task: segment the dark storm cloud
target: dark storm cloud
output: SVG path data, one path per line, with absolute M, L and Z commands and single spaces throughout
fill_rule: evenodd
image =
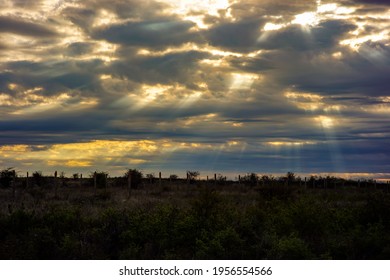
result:
M 12 62 L 8 63 L 3 67 L 9 70 L 1 73 L 0 74 L 0 90 L 12 94 L 17 94 L 14 91 L 9 89 L 9 84 L 17 84 L 26 89 L 38 87 L 43 87 L 44 89 L 43 94 L 49 96 L 68 90 L 78 89 L 93 92 L 91 91 L 96 91 L 96 95 L 100 89 L 99 83 L 97 77 L 100 67 L 103 63 L 99 60 L 92 60 L 90 61 L 50 61 L 42 62 L 20 61 Z
M 106 40 L 113 43 L 136 46 L 155 48 L 160 48 L 174 45 L 178 45 L 189 42 L 198 41 L 199 39 L 196 33 L 189 30 L 196 25 L 190 21 L 171 20 L 165 19 L 166 20 L 135 22 L 129 22 L 122 24 L 118 24 L 101 27 L 93 32 L 92 35 L 95 39 Z
M 284 20 L 289 20 L 293 18 L 297 14 L 303 13 L 303 12 L 316 10 L 317 5 L 315 0 L 308 0 L 304 1 L 300 0 L 286 1 L 264 0 L 260 1 L 256 0 L 248 0 L 246 1 L 235 1 L 230 7 L 232 10 L 232 15 L 240 20 L 244 20 L 250 18 L 254 18 L 274 16 L 283 16 Z
M 361 47 L 362 51 L 358 53 L 345 50 L 346 58 L 339 60 L 320 60 L 314 65 L 310 59 L 302 58 L 283 71 L 281 80 L 293 84 L 304 91 L 312 91 L 326 93 L 346 93 L 375 96 L 387 95 L 389 90 L 388 83 L 388 78 L 390 74 L 390 64 L 389 47 L 376 43 L 369 42 Z M 294 73 L 286 70 L 294 68 L 301 70 Z M 375 45 L 380 46 L 376 49 Z M 363 51 L 365 47 L 367 50 Z
M 387 0 L 353 0 L 354 3 L 364 4 L 371 5 L 390 5 L 390 2 Z
M 18 0 L 0 5 L 7 14 L 0 16 L 1 53 L 0 64 L 0 145 L 19 143 L 37 145 L 84 142 L 100 139 L 113 140 L 168 139 L 178 143 L 209 143 L 213 148 L 176 149 L 167 160 L 146 155 L 143 159 L 154 160 L 142 167 L 172 166 L 176 169 L 188 168 L 212 170 L 218 168 L 225 170 L 284 172 L 290 171 L 325 172 L 341 171 L 339 159 L 344 158 L 347 171 L 375 172 L 388 170 L 390 162 L 388 140 L 390 133 L 388 122 L 389 102 L 382 98 L 389 95 L 390 47 L 385 36 L 382 41 L 360 43 L 352 49 L 347 45 L 341 45 L 340 41 L 378 34 L 388 29 L 386 19 L 376 14 L 383 13 L 387 1 L 338 1 L 337 4 L 359 9 L 352 14 L 317 13 L 320 22 L 312 25 L 291 24 L 297 14 L 317 11 L 317 1 L 244 0 L 235 2 L 218 14 L 203 11 L 190 11 L 185 16 L 169 10 L 169 5 L 153 1 L 123 0 L 101 1 L 96 0 L 76 1 L 58 1 L 58 5 L 43 5 L 38 1 L 26 1 Z M 314 101 L 307 97 L 292 98 L 285 95 L 289 91 L 315 96 Z M 271 31 L 263 31 L 265 23 L 282 24 L 283 28 Z M 202 29 L 189 19 L 194 16 L 198 21 L 202 16 L 209 29 Z M 8 33 L 32 37 L 19 40 L 7 41 Z M 244 147 L 229 148 L 226 142 L 236 140 Z M 312 110 L 302 106 L 312 103 L 319 106 Z M 46 20 L 30 21 L 25 18 L 44 18 L 47 14 Z M 329 106 L 339 106 L 339 110 L 334 110 Z M 272 147 L 271 141 L 281 144 Z M 120 165 L 127 165 L 128 161 L 121 161 Z M 194 0 L 194 10 L 199 4 Z M 322 4 L 335 2 L 324 0 Z M 358 33 L 350 34 L 358 27 Z M 233 55 L 223 51 L 234 51 Z
M 159 2 L 151 0 L 145 0 L 141 1 L 137 0 L 115 0 L 107 2 L 108 1 L 93 0 L 91 1 L 86 1 L 85 4 L 89 7 L 93 7 L 103 9 L 105 9 L 114 13 L 121 18 L 125 19 L 134 18 L 141 18 L 145 20 L 150 18 L 154 18 L 161 15 L 164 10 L 168 7 L 166 4 Z
M 114 14 L 116 16 L 121 19 L 130 20 L 133 22 L 142 19 L 142 21 L 164 21 L 164 16 L 163 12 L 167 5 L 159 2 L 147 0 L 143 1 L 133 0 L 115 0 L 107 2 L 103 1 L 88 0 L 80 2 L 78 7 L 67 7 L 62 10 L 62 15 L 73 23 L 81 28 L 88 33 L 93 32 L 92 28 L 94 21 L 102 19 L 105 15 L 99 14 L 103 9 Z
M 356 29 L 356 26 L 347 21 L 335 20 L 321 22 L 318 26 L 312 27 L 305 27 L 310 29 L 305 31 L 305 28 L 300 25 L 291 25 L 285 28 L 273 31 L 269 31 L 261 36 L 257 45 L 261 48 L 270 49 L 276 49 L 291 48 L 300 51 L 307 51 L 311 50 L 320 51 L 325 49 L 334 47 L 338 42 L 346 33 Z
M 187 52 L 182 52 L 174 53 L 158 56 L 136 56 L 130 59 L 123 58 L 123 59 L 112 63 L 109 72 L 120 77 L 125 77 L 128 79 L 141 83 L 149 83 L 154 84 L 159 83 L 164 84 L 168 84 L 177 82 L 185 84 L 191 84 L 194 78 L 190 75 L 195 74 L 197 67 L 198 60 L 200 60 L 211 56 L 207 53 L 195 51 L 189 51 Z
M 68 45 L 67 50 L 67 55 L 70 56 L 79 56 L 93 52 L 94 46 L 92 43 L 80 42 L 76 42 Z
M 97 16 L 97 11 L 89 8 L 82 8 L 68 7 L 63 10 L 62 13 L 64 17 L 74 24 L 86 30 L 87 30 L 92 26 L 93 22 Z
M 256 42 L 260 34 L 260 26 L 263 21 L 261 20 L 252 20 L 248 21 L 243 21 L 231 23 L 223 23 L 213 27 L 205 32 L 204 36 L 208 40 L 209 44 L 217 47 L 221 47 L 229 50 L 242 52 L 253 51 L 256 46 Z
M 0 32 L 10 33 L 14 33 L 19 35 L 35 37 L 51 37 L 59 35 L 57 32 L 46 26 L 19 18 L 15 17 L 4 16 L 0 16 Z
M 390 47 L 380 42 L 367 42 L 361 45 L 359 52 L 353 51 L 346 47 L 340 47 L 335 41 L 335 37 L 341 36 L 339 31 L 334 31 L 337 35 L 329 35 L 326 29 L 321 29 L 321 33 L 328 34 L 318 38 L 315 31 L 311 43 L 303 43 L 290 35 L 290 41 L 285 37 L 280 37 L 280 45 L 269 42 L 267 46 L 277 48 L 257 56 L 243 59 L 235 58 L 230 59 L 231 64 L 240 69 L 254 73 L 261 73 L 281 86 L 289 87 L 294 86 L 296 90 L 321 93 L 326 95 L 341 94 L 350 94 L 355 97 L 360 96 L 379 96 L 388 95 L 388 78 L 390 74 Z M 332 52 L 341 52 L 343 57 L 337 58 L 332 56 Z M 326 46 L 328 53 L 322 52 Z M 300 37 L 303 34 L 299 30 Z
M 33 0 L 35 1 L 27 0 L 12 0 L 12 3 L 13 7 L 28 9 L 34 8 L 39 6 L 42 2 L 41 0 Z

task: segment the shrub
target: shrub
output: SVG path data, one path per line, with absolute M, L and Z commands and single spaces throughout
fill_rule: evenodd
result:
M 0 186 L 4 188 L 8 188 L 12 186 L 12 183 L 16 175 L 16 173 L 14 169 L 12 168 L 8 168 L 1 171 L 0 172 Z
M 257 174 L 253 173 L 249 173 L 245 175 L 246 176 L 241 177 L 241 181 L 246 185 L 252 186 L 256 186 L 258 182 L 258 178 L 259 179 Z
M 196 171 L 187 171 L 187 178 L 191 184 L 194 183 L 200 174 L 200 172 Z
M 95 172 L 90 175 L 90 176 L 92 179 L 92 184 L 94 184 L 94 180 L 96 180 L 96 187 L 99 188 L 105 188 L 107 185 L 107 179 L 108 173 L 104 172 Z
M 130 169 L 126 171 L 123 178 L 127 181 L 130 175 L 131 177 L 131 188 L 135 189 L 139 188 L 140 185 L 142 181 L 143 176 L 142 172 L 136 169 Z
M 44 180 L 44 178 L 41 171 L 34 171 L 32 175 L 33 183 L 38 186 L 43 186 Z

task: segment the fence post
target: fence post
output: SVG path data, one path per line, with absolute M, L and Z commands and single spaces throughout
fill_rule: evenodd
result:
M 307 186 L 307 177 L 305 177 L 304 180 L 304 187 L 306 190 Z
M 216 173 L 214 173 L 214 183 L 216 186 L 217 182 Z
M 159 187 L 161 187 L 161 172 L 159 172 Z
M 26 183 L 26 188 L 30 187 L 29 186 L 29 172 L 27 172 Z
M 58 188 L 57 175 L 57 171 L 55 171 L 54 176 L 55 193 L 55 197 L 57 198 L 58 194 Z
M 15 200 L 16 196 L 16 183 L 15 185 L 16 181 L 15 183 L 16 179 L 16 174 L 15 170 L 12 170 L 12 182 L 13 196 L 13 200 Z
M 132 176 L 131 171 L 129 171 L 128 176 L 128 197 L 132 196 L 131 195 L 131 190 Z
M 241 178 L 239 174 L 238 177 L 238 183 L 241 184 Z
M 95 170 L 93 177 L 94 181 L 94 193 L 96 196 L 97 182 L 97 174 Z

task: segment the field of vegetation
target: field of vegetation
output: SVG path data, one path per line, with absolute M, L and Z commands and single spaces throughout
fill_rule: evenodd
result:
M 79 178 L 76 174 L 71 178 L 42 176 L 38 171 L 28 178 L 17 176 L 13 170 L 7 168 L 0 173 L 0 259 L 390 259 L 390 196 L 387 184 L 380 184 L 373 181 L 360 182 L 328 177 L 324 178 L 311 177 L 305 182 L 291 173 L 282 178 L 273 178 L 269 176 L 257 177 L 256 173 L 242 176 L 239 181 L 229 181 L 221 175 L 215 180 L 198 180 L 196 171 L 187 179 L 180 179 L 174 176 L 160 180 L 151 176 L 145 178 L 138 170 L 129 170 L 123 177 L 111 178 L 102 172 L 88 178 Z

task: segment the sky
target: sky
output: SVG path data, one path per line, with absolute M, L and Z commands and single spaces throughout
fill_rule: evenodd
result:
M 219 173 L 231 176 L 253 172 L 261 174 L 283 174 L 290 171 L 299 174 L 330 174 L 381 179 L 390 179 L 390 0 L 355 0 L 335 1 L 295 0 L 291 1 L 273 0 L 113 0 L 109 1 L 91 0 L 0 0 L 0 168 L 14 167 L 21 174 L 38 170 L 48 175 L 56 170 L 70 174 L 106 171 L 113 175 L 121 175 L 129 168 L 136 168 L 148 173 L 178 174 L 182 178 L 187 170 L 197 170 L 203 176 Z

